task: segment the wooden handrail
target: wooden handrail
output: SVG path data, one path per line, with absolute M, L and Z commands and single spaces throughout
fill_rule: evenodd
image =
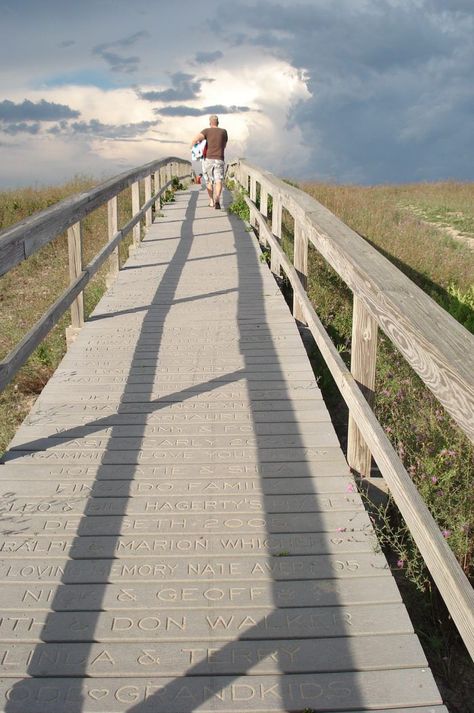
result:
M 0 276 L 4 274 L 77 222 L 134 183 L 145 178 L 170 163 L 181 165 L 190 163 L 178 158 L 170 157 L 165 159 L 154 161 L 116 176 L 88 191 L 71 196 L 45 210 L 25 219 L 0 233 Z
M 249 175 L 252 180 L 257 180 L 278 204 L 279 215 L 282 206 L 302 225 L 311 243 L 345 282 L 423 381 L 474 443 L 474 337 L 458 322 L 365 240 L 314 199 L 300 190 L 289 185 L 272 175 L 246 162 L 241 162 L 238 169 Z M 280 237 L 274 225 L 271 232 Z M 281 225 L 281 215 L 276 219 Z
M 0 234 L 0 277 L 67 229 L 70 231 L 70 259 L 75 262 L 70 268 L 71 281 L 69 286 L 0 364 L 0 391 L 8 384 L 35 349 L 59 320 L 68 308 L 73 305 L 73 329 L 78 328 L 83 320 L 81 296 L 85 287 L 106 260 L 116 252 L 119 244 L 128 233 L 138 225 L 138 234 L 135 230 L 135 246 L 140 234 L 140 223 L 143 218 L 150 224 L 152 207 L 172 183 L 172 177 L 185 178 L 191 175 L 186 172 L 190 162 L 172 157 L 150 163 L 120 175 L 84 193 L 77 194 L 17 224 Z M 109 203 L 109 241 L 85 268 L 80 265 L 81 245 L 80 220 L 108 201 Z M 132 186 L 132 218 L 120 230 L 116 224 L 116 196 L 128 186 Z M 169 166 L 169 178 L 156 182 L 152 193 L 151 174 L 161 175 L 160 170 Z M 146 180 L 146 201 L 140 209 L 139 203 L 139 182 L 142 178 Z M 115 255 L 113 273 L 118 269 L 118 255 Z
M 458 389 L 466 389 L 467 393 L 464 403 L 471 403 L 473 373 L 463 368 L 463 357 L 472 367 L 474 353 L 472 336 L 373 248 L 311 197 L 242 160 L 235 168 L 237 178 L 245 188 L 254 181 L 260 182 L 260 196 L 264 195 L 264 213 L 267 213 L 267 195 L 271 195 L 276 209 L 270 229 L 266 217 L 249 197 L 244 196 L 250 211 L 250 223 L 257 226 L 260 242 L 271 247 L 271 264 L 282 268 L 294 291 L 294 314 L 305 321 L 349 409 L 351 416 L 378 466 L 439 590 L 469 652 L 474 659 L 474 591 L 432 516 L 374 414 L 356 378 L 349 371 L 319 319 L 307 295 L 301 277 L 308 259 L 301 255 L 302 242 L 295 251 L 295 266 L 291 263 L 280 244 L 282 206 L 291 213 L 295 221 L 295 241 L 302 230 L 312 243 L 353 290 L 355 297 L 398 347 L 412 332 L 417 344 L 413 348 L 414 354 L 423 354 L 424 350 L 430 351 L 431 359 L 425 357 L 421 363 L 436 363 L 441 374 L 451 376 Z M 436 333 L 428 340 L 429 329 L 422 329 L 418 320 L 432 308 L 436 308 Z M 472 431 L 463 406 L 458 412 L 454 403 L 451 414 L 472 438 Z M 410 297 L 410 313 L 400 293 L 403 288 Z M 449 339 L 455 337 L 450 347 L 443 349 L 443 338 Z M 406 308 L 400 314 L 394 313 L 394 304 Z M 430 387 L 437 397 L 439 389 Z M 442 394 L 452 381 L 448 379 Z M 250 193 L 257 196 L 254 185 Z M 372 342 L 368 353 L 374 351 Z M 355 238 L 355 245 L 347 244 Z

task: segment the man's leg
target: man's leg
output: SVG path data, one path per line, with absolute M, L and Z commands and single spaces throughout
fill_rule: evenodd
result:
M 214 200 L 213 193 L 214 189 L 213 182 L 213 176 L 212 167 L 209 161 L 204 159 L 202 165 L 203 171 L 203 175 L 206 182 L 206 187 L 209 199 L 209 206 L 212 207 L 214 206 Z
M 214 196 L 214 204 L 215 208 L 220 208 L 220 203 L 224 177 L 224 161 L 217 161 L 214 170 L 215 187 Z
M 209 181 L 207 181 L 206 186 L 208 194 L 209 200 L 209 206 L 212 207 L 214 206 L 213 187 L 213 184 Z
M 214 198 L 214 202 L 215 204 L 219 203 L 220 205 L 220 201 L 222 190 L 222 181 L 218 180 L 216 180 L 215 185 Z

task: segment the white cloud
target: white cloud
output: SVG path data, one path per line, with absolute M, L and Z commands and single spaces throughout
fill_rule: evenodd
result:
M 58 136 L 44 136 L 51 124 L 43 123 L 37 136 L 0 134 L 5 159 L 0 167 L 2 184 L 48 180 L 53 172 L 60 177 L 79 170 L 98 175 L 171 153 L 187 157 L 190 138 L 206 124 L 206 117 L 158 117 L 152 110 L 164 104 L 139 98 L 138 91 L 168 91 L 168 105 L 178 102 L 176 90 L 184 91 L 178 80 L 189 76 L 200 85 L 181 102 L 196 108 L 215 105 L 252 107 L 255 111 L 221 116 L 230 134 L 229 156 L 243 155 L 273 171 L 303 177 L 315 176 L 367 182 L 449 177 L 472 178 L 474 170 L 466 148 L 474 142 L 472 86 L 474 14 L 472 0 L 322 0 L 208 0 L 197 15 L 193 0 L 181 0 L 175 5 L 123 0 L 82 0 L 77 4 L 60 0 L 21 0 L 21 4 L 6 3 L 10 11 L 2 16 L 3 41 L 0 45 L 0 64 L 6 69 L 0 80 L 0 101 L 50 101 L 80 112 L 89 129 L 81 137 L 66 128 Z M 127 62 L 109 65 L 96 47 L 134 57 L 132 74 L 126 74 Z M 94 138 L 91 121 L 112 127 L 108 139 L 102 126 Z M 185 145 L 156 143 L 169 137 Z M 162 120 L 145 131 L 143 123 Z M 128 127 L 118 142 L 119 127 Z M 134 137 L 132 124 L 142 125 Z

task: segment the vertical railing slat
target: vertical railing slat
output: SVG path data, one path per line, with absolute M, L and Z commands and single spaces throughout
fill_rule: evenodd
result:
M 82 243 L 82 228 L 80 220 L 68 229 L 68 243 L 69 269 L 70 285 L 78 279 L 82 272 L 83 266 Z M 66 329 L 66 342 L 68 346 L 72 343 L 80 330 L 84 324 L 84 296 L 82 291 L 71 305 L 71 326 Z
M 261 183 L 260 190 L 260 211 L 262 215 L 266 218 L 268 215 L 268 191 L 266 187 Z
M 146 176 L 144 180 L 145 192 L 145 204 L 151 199 L 152 195 L 152 179 L 151 175 Z M 145 225 L 148 229 L 152 224 L 152 208 L 150 205 L 150 208 L 146 210 L 145 215 Z
M 136 216 L 140 210 L 140 190 L 139 181 L 137 181 L 132 184 L 132 217 Z M 135 248 L 139 246 L 141 238 L 141 220 L 133 227 L 133 245 Z
M 377 335 L 378 329 L 376 321 L 365 308 L 361 299 L 354 294 L 353 309 L 351 363 L 351 372 L 361 389 L 370 405 L 372 405 L 374 396 L 377 348 Z M 348 450 L 347 455 L 349 466 L 355 471 L 364 477 L 370 477 L 371 467 L 371 453 L 352 417 L 349 415 L 348 438 Z
M 282 213 L 281 198 L 279 194 L 275 192 L 272 196 L 272 232 L 279 241 L 281 240 L 281 227 Z M 280 277 L 281 267 L 276 251 L 272 250 L 271 253 L 271 272 Z
M 111 241 L 118 230 L 118 200 L 117 196 L 115 196 L 108 201 L 108 240 Z M 108 271 L 106 279 L 106 284 L 107 288 L 110 287 L 118 275 L 120 267 L 119 256 L 119 249 L 117 246 L 108 259 Z
M 156 195 L 159 191 L 161 187 L 161 176 L 159 170 L 155 172 L 154 173 L 154 194 Z M 160 210 L 160 198 L 157 198 L 157 199 L 154 204 L 155 216 Z
M 308 236 L 302 224 L 299 220 L 295 220 L 294 225 L 294 256 L 293 263 L 305 292 L 307 288 L 308 262 Z M 295 292 L 294 292 L 293 301 L 293 315 L 295 319 L 304 322 L 304 318 L 300 303 Z

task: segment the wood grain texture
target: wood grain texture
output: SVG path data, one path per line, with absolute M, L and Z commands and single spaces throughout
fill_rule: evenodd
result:
M 170 161 L 174 161 L 181 166 L 186 166 L 182 170 L 189 173 L 190 163 L 181 159 L 170 157 L 149 163 L 121 174 L 88 191 L 70 197 L 20 222 L 0 233 L 0 276 L 4 274 L 17 264 L 31 255 L 41 247 L 46 244 L 97 208 L 135 182 L 166 166 Z
M 367 311 L 359 297 L 353 296 L 353 315 L 351 353 L 351 372 L 370 406 L 372 406 L 375 386 L 377 350 L 377 333 L 378 329 L 376 321 Z M 351 415 L 349 415 L 347 455 L 349 465 L 355 471 L 364 477 L 370 477 L 371 471 L 371 452 Z
M 296 271 L 261 216 L 259 223 L 259 231 L 265 231 L 272 250 L 279 253 L 279 261 L 294 290 L 298 295 L 307 324 L 324 359 L 345 401 L 356 424 L 369 448 L 420 551 L 470 654 L 474 659 L 474 591 L 428 509 L 366 400 L 356 381 L 347 368 L 321 322 L 300 282 Z
M 68 243 L 69 265 L 70 284 L 73 285 L 80 276 L 82 272 L 82 234 L 81 223 L 79 222 L 68 228 Z M 72 328 L 77 329 L 81 328 L 84 323 L 84 302 L 83 293 L 81 292 L 74 301 L 71 306 L 71 324 Z
M 442 702 L 383 554 L 375 551 L 376 537 L 340 448 L 296 326 L 277 286 L 259 256 L 258 245 L 242 223 L 208 209 L 206 193 L 194 185 L 164 209 L 86 324 L 11 445 L 1 470 L 0 578 L 4 616 L 0 617 L 0 708 L 11 713 L 64 713 L 76 708 L 97 713 L 135 711 L 270 711 L 336 710 L 425 712 Z M 110 252 L 134 223 L 134 218 L 105 247 Z
M 131 190 L 132 194 L 132 217 L 134 217 L 139 213 L 140 209 L 139 181 L 137 181 L 132 184 Z M 141 227 L 139 222 L 133 227 L 133 245 L 137 248 L 139 244 L 141 239 Z
M 112 242 L 117 234 L 118 230 L 118 200 L 116 195 L 108 201 L 108 238 L 109 242 Z M 106 279 L 107 288 L 111 286 L 117 277 L 120 267 L 118 247 L 116 247 L 109 257 L 108 271 Z
M 474 441 L 474 336 L 470 333 L 367 242 L 324 207 L 308 195 L 246 162 L 243 168 L 269 186 L 269 190 L 294 217 L 304 222 L 309 240 L 364 304 L 366 309 L 402 354 L 406 360 L 470 439 Z
M 308 238 L 303 225 L 300 220 L 295 220 L 294 233 L 294 258 L 293 262 L 299 279 L 302 286 L 305 291 L 307 288 L 308 262 Z M 294 293 L 293 302 L 293 315 L 298 321 L 304 322 L 304 317 L 297 295 Z
M 152 193 L 152 181 L 151 174 L 144 179 L 145 197 L 145 201 L 147 204 L 151 201 Z M 147 210 L 145 214 L 145 225 L 148 229 L 152 223 L 152 207 L 150 206 Z

